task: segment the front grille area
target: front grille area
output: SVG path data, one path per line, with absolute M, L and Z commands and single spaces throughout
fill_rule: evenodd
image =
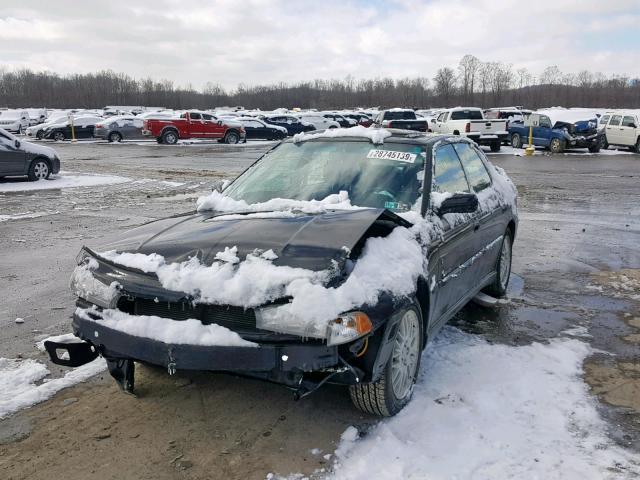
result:
M 245 309 L 241 307 L 217 305 L 194 305 L 189 302 L 176 302 L 156 301 L 148 299 L 137 298 L 133 300 L 121 300 L 117 308 L 131 314 L 163 317 L 180 321 L 191 318 L 200 320 L 204 325 L 217 324 L 226 327 L 233 331 L 246 332 L 257 332 L 255 313 L 253 309 Z

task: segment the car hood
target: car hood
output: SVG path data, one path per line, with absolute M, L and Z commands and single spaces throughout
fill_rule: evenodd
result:
M 30 142 L 22 141 L 21 140 L 20 149 L 28 153 L 32 154 L 41 155 L 45 156 L 49 158 L 53 158 L 57 157 L 57 153 L 53 148 L 43 145 L 35 144 Z
M 409 222 L 385 209 L 359 209 L 355 210 L 334 210 L 319 214 L 297 214 L 293 216 L 276 216 L 283 212 L 265 212 L 245 214 L 224 214 L 212 212 L 185 215 L 152 222 L 127 232 L 122 238 L 101 247 L 97 252 L 114 250 L 121 252 L 162 255 L 167 263 L 184 261 L 197 255 L 204 264 L 211 265 L 215 260 L 216 253 L 224 251 L 225 247 L 238 247 L 237 255 L 241 260 L 257 249 L 263 251 L 271 249 L 278 257 L 273 263 L 277 265 L 302 268 L 318 271 L 332 267 L 333 261 L 343 261 L 373 224 L 380 221 L 393 225 L 410 226 Z

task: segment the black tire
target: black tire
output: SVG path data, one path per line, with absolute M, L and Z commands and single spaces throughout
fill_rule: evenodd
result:
M 564 152 L 565 146 L 565 141 L 558 138 L 553 138 L 550 143 L 549 146 L 549 150 L 553 153 L 560 153 Z
M 51 137 L 54 141 L 63 141 L 66 139 L 65 134 L 61 131 L 55 131 Z
M 598 144 L 588 147 L 588 151 L 591 153 L 597 153 L 599 152 L 601 148 L 601 144 L 599 142 Z
M 161 138 L 163 144 L 173 145 L 177 143 L 179 138 L 178 134 L 175 130 L 171 129 L 166 131 L 162 134 Z
M 493 283 L 483 290 L 494 297 L 504 297 L 506 294 L 511 273 L 512 257 L 512 244 L 513 238 L 511 230 L 508 229 L 505 233 L 502 243 L 496 266 L 496 277 Z M 502 253 L 506 251 L 506 255 Z
M 607 140 L 605 135 L 604 134 L 601 138 L 601 142 L 600 143 L 601 149 L 603 149 L 605 150 L 609 148 L 609 144 Z
M 38 140 L 42 140 L 44 135 L 44 132 L 42 130 L 38 130 L 36 133 L 35 138 Z
M 631 148 L 632 152 L 639 154 L 640 154 L 640 137 L 638 137 L 638 138 L 635 145 L 632 147 Z
M 28 177 L 29 181 L 35 181 L 49 178 L 51 172 L 51 168 L 49 163 L 47 159 L 41 158 L 35 158 L 31 163 L 29 167 L 28 173 Z
M 493 141 L 490 145 L 490 148 L 491 152 L 499 152 L 501 149 L 501 143 L 498 141 L 494 142 Z
M 511 137 L 511 146 L 518 149 L 522 148 L 523 145 L 521 137 L 518 133 L 514 133 Z
M 21 135 L 23 133 L 22 126 L 23 125 L 19 125 L 17 132 L 18 135 Z
M 118 132 L 111 132 L 108 137 L 108 141 L 112 143 L 121 142 L 123 138 L 121 134 Z
M 236 132 L 232 131 L 226 133 L 223 139 L 223 143 L 228 144 L 238 144 L 240 139 L 239 135 Z
M 162 144 L 163 142 L 162 137 L 158 137 L 157 136 L 156 141 L 158 144 Z
M 421 310 L 415 299 L 411 305 L 396 312 L 400 317 L 400 323 L 404 322 L 406 318 L 411 318 L 409 328 L 415 338 L 415 343 L 412 338 L 405 351 L 411 352 L 409 358 L 397 355 L 396 348 L 404 352 L 404 346 L 395 342 L 401 342 L 402 325 L 399 324 L 394 341 L 394 346 L 381 377 L 374 383 L 359 383 L 349 387 L 350 397 L 355 406 L 363 412 L 378 416 L 392 416 L 396 414 L 406 406 L 411 398 L 420 367 L 420 360 L 423 342 L 423 324 Z M 407 368 L 414 370 L 406 375 L 402 390 L 403 394 L 398 395 L 397 389 L 394 385 L 394 373 Z M 409 360 L 411 364 L 410 368 L 405 365 L 404 360 Z M 404 388 L 409 388 L 406 392 Z

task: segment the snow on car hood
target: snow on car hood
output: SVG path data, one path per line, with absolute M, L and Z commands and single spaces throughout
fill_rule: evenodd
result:
M 57 157 L 57 152 L 53 148 L 43 145 L 36 144 L 29 142 L 21 141 L 20 148 L 21 149 L 28 153 L 44 155 L 50 158 Z

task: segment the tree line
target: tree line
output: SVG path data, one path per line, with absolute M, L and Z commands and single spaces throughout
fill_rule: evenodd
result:
M 640 108 L 640 79 L 621 75 L 608 76 L 586 70 L 576 73 L 564 73 L 556 66 L 550 66 L 536 76 L 525 68 L 514 69 L 512 65 L 500 62 L 484 62 L 472 55 L 465 55 L 455 67 L 441 67 L 432 79 L 424 77 L 394 79 L 390 78 L 356 79 L 350 76 L 343 79 L 320 80 L 252 86 L 241 84 L 234 90 L 228 91 L 215 82 L 209 82 L 200 90 L 187 86 L 180 86 L 169 80 L 136 79 L 126 74 L 108 70 L 95 73 L 63 75 L 49 72 L 37 72 L 27 69 L 12 71 L 0 68 L 0 107 L 97 108 L 109 105 L 130 105 L 155 106 L 176 109 L 240 106 L 270 110 L 281 107 L 336 109 L 359 107 L 391 107 L 398 106 L 420 108 L 457 106 L 458 105 L 488 107 L 520 105 L 533 109 L 559 105 L 567 107 L 580 106 L 609 108 Z

